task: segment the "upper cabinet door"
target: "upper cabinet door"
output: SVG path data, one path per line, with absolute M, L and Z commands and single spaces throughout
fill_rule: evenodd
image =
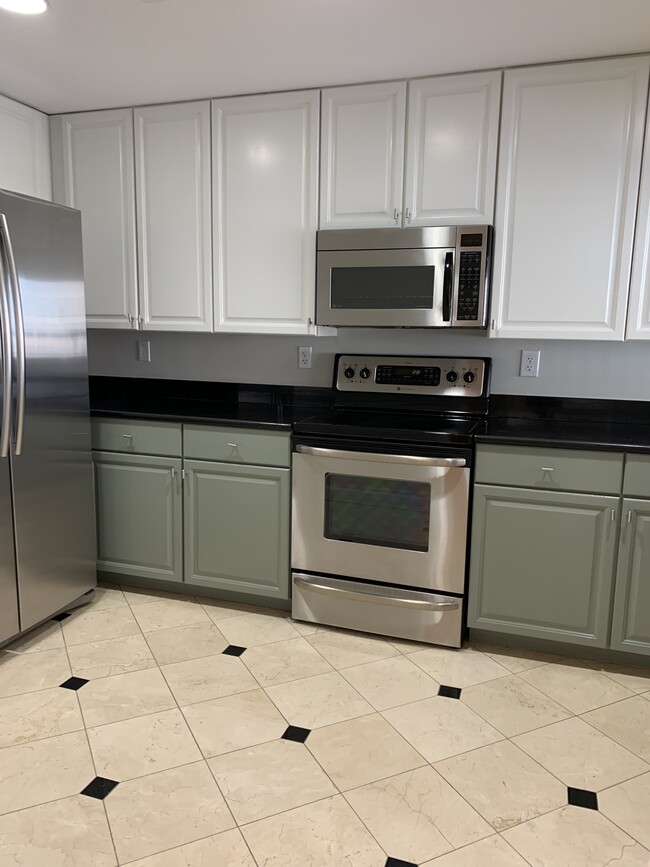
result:
M 405 206 L 404 225 L 444 225 L 493 224 L 501 81 L 501 71 L 440 77 L 410 82 L 409 88 Z
M 47 115 L 0 95 L 0 188 L 44 199 L 51 199 L 51 186 L 48 119 Z
M 505 337 L 621 340 L 624 333 L 649 72 L 649 58 L 641 57 L 546 66 L 506 72 L 505 77 L 495 232 L 496 238 L 492 315 L 494 335 Z
M 387 227 L 401 224 L 406 98 L 406 82 L 327 89 L 322 91 L 320 229 Z
M 210 108 L 208 101 L 139 108 L 135 112 L 136 178 L 140 301 L 142 327 L 151 330 L 186 331 L 211 331 L 213 322 L 212 307 Z
M 128 329 L 137 323 L 137 288 L 133 134 L 132 110 L 90 112 L 53 117 L 51 123 L 54 200 L 81 210 L 87 326 L 99 328 Z
M 650 114 L 646 128 L 642 175 L 638 208 L 627 324 L 626 339 L 650 339 Z
M 215 331 L 302 334 L 309 332 L 314 314 L 315 274 L 315 235 L 318 217 L 317 201 L 319 93 L 314 91 L 217 100 L 213 102 L 213 117 L 215 296 Z

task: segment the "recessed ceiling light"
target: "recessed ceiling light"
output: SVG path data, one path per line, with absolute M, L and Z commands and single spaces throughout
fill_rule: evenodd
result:
M 0 8 L 12 12 L 29 15 L 40 14 L 48 10 L 48 4 L 47 0 L 0 0 Z

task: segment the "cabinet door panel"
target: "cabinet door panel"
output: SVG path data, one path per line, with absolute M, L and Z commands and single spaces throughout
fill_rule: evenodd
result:
M 623 520 L 620 543 L 611 639 L 611 648 L 650 655 L 650 500 L 636 500 L 626 499 L 623 503 Z
M 322 92 L 321 159 L 321 229 L 341 228 L 389 227 L 401 223 L 406 97 L 406 82 L 329 89 Z
M 47 115 L 0 95 L 0 188 L 39 198 L 51 199 L 51 182 L 48 121 Z
M 181 460 L 100 452 L 94 452 L 97 511 L 98 568 L 109 572 L 182 582 L 182 531 Z
M 142 108 L 135 111 L 136 174 L 138 213 L 138 242 L 141 312 L 144 329 L 182 331 L 212 331 L 212 300 L 210 116 L 210 105 L 207 101 Z
M 505 72 L 496 220 L 496 237 L 493 311 L 496 335 L 510 337 L 621 340 L 624 333 L 648 81 L 649 60 L 645 57 L 567 64 Z
M 634 252 L 626 335 L 626 339 L 650 339 L 650 114 L 646 127 L 642 174 L 634 248 Z
M 190 583 L 284 599 L 288 598 L 289 552 L 289 470 L 263 467 L 246 467 L 199 461 L 185 461 L 186 474 L 185 491 L 185 580 Z
M 617 518 L 618 498 L 476 485 L 474 491 L 469 610 L 469 627 L 601 647 L 607 646 L 611 589 L 613 574 L 617 528 Z
M 82 231 L 87 327 L 129 329 L 138 316 L 135 214 L 133 131 L 132 111 L 128 109 L 67 115 L 51 119 L 54 193 L 56 200 L 82 211 Z
M 411 82 L 409 86 L 409 117 L 407 141 L 405 216 L 407 225 L 491 224 L 493 220 L 501 80 L 501 71 L 434 78 Z

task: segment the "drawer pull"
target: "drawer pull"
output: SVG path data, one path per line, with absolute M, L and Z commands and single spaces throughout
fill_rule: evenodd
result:
M 237 449 L 238 448 L 238 444 L 228 442 L 227 445 L 228 446 L 231 448 Z
M 542 472 L 554 472 L 554 468 L 550 467 L 542 467 L 540 468 Z
M 122 436 L 130 441 L 132 441 L 133 437 L 133 435 L 127 434 L 123 434 Z
M 616 510 L 612 508 L 611 511 L 611 523 L 614 523 L 616 519 Z

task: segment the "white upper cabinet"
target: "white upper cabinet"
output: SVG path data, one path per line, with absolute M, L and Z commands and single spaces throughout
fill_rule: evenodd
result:
M 321 148 L 321 183 L 320 228 L 387 227 L 401 224 L 406 97 L 406 82 L 394 82 L 386 84 L 356 86 L 322 90 Z
M 649 72 L 649 58 L 641 57 L 556 65 L 505 72 L 495 231 L 496 240 L 492 312 L 494 335 L 504 337 L 621 340 L 624 333 Z
M 215 273 L 215 331 L 301 334 L 309 333 L 314 315 L 315 238 L 318 216 L 318 148 L 319 94 L 316 90 L 217 100 L 213 102 L 213 155 L 214 177 L 213 205 Z
M 626 339 L 650 339 L 650 113 L 645 136 L 645 148 L 637 220 L 627 324 Z
M 211 331 L 213 322 L 212 306 L 210 108 L 208 101 L 139 108 L 135 110 L 136 182 L 140 311 L 143 329 L 177 331 Z
M 48 116 L 44 114 L 0 95 L 0 188 L 44 199 L 51 199 L 50 159 L 49 146 Z
M 127 329 L 136 326 L 138 316 L 132 110 L 90 112 L 52 117 L 51 122 L 53 185 L 55 201 L 81 210 L 87 323 L 89 327 Z
M 493 219 L 501 85 L 501 71 L 440 77 L 410 82 L 409 89 L 404 224 L 413 226 L 444 225 L 491 224 Z

